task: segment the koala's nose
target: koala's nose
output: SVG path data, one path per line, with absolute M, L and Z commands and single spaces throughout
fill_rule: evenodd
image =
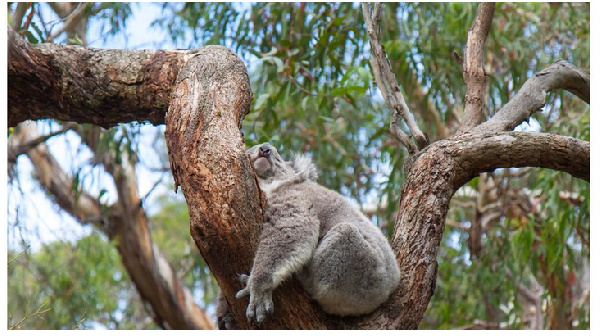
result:
M 271 150 L 268 145 L 264 144 L 266 145 L 261 145 L 259 148 L 259 155 L 264 156 L 269 156 L 271 154 Z

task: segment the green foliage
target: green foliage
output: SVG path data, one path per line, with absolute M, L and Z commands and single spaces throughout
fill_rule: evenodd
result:
M 362 203 L 381 202 L 385 211 L 378 214 L 382 222 L 393 223 L 404 176 L 405 150 L 388 134 L 390 111 L 378 93 L 369 67 L 370 49 L 359 3 L 209 3 L 163 3 L 163 17 L 153 24 L 169 31 L 174 42 L 188 41 L 190 49 L 209 44 L 223 44 L 233 49 L 247 64 L 255 100 L 250 114 L 244 120 L 243 127 L 248 146 L 270 140 L 285 155 L 292 151 L 310 153 L 321 172 L 320 182 Z M 518 214 L 507 206 L 500 218 L 492 222 L 481 236 L 482 254 L 475 257 L 469 247 L 469 230 L 447 226 L 438 254 L 438 284 L 421 328 L 445 329 L 461 327 L 481 320 L 506 328 L 528 328 L 527 313 L 517 284 L 530 288 L 541 286 L 547 328 L 551 308 L 565 305 L 565 293 L 584 282 L 585 267 L 589 264 L 590 184 L 550 170 L 535 170 L 516 179 L 505 175 L 497 184 L 504 190 L 527 190 L 539 206 Z M 94 322 L 125 328 L 127 320 L 140 320 L 134 309 L 139 306 L 116 257 L 115 251 L 96 234 L 75 244 L 56 242 L 29 256 L 31 267 L 9 266 L 9 311 L 13 325 L 41 307 L 51 309 L 23 320 L 20 328 L 89 328 Z M 464 105 L 465 88 L 461 64 L 453 54 L 461 56 L 477 7 L 477 3 L 387 3 L 383 6 L 381 34 L 391 65 L 408 104 L 423 131 L 434 141 L 449 136 L 457 127 Z M 484 64 L 490 80 L 486 107 L 489 117 L 506 103 L 529 77 L 560 57 L 587 71 L 590 67 L 590 3 L 497 3 L 494 21 L 485 47 Z M 205 306 L 212 302 L 217 288 L 189 235 L 189 219 L 183 199 L 164 196 L 158 199 L 152 236 L 190 288 L 203 295 Z M 590 141 L 590 106 L 563 91 L 550 93 L 544 111 L 534 114 L 526 127 Z M 139 151 L 139 127 L 125 125 L 103 132 L 97 142 L 117 161 L 125 151 L 134 159 Z M 90 13 L 110 27 L 110 34 L 120 33 L 132 11 L 128 4 L 110 4 L 93 7 Z M 452 206 L 447 219 L 468 228 L 475 217 L 474 206 Z M 589 329 L 589 296 L 573 314 L 573 328 Z M 31 25 L 23 30 L 32 43 L 44 41 L 39 26 Z M 476 190 L 482 181 L 477 177 L 466 185 Z M 498 170 L 498 176 L 509 170 Z M 574 197 L 563 197 L 566 191 Z
M 388 134 L 389 110 L 378 95 L 368 65 L 369 49 L 359 4 L 297 4 L 259 3 L 247 5 L 218 4 L 184 5 L 184 16 L 172 16 L 159 23 L 172 31 L 174 40 L 180 40 L 184 31 L 194 31 L 194 48 L 204 43 L 221 43 L 230 46 L 247 62 L 255 98 L 253 109 L 243 124 L 249 146 L 264 141 L 272 141 L 282 149 L 311 152 L 321 172 L 320 182 L 363 202 L 387 198 L 384 222 L 392 222 L 404 176 L 403 163 L 405 153 Z M 566 263 L 568 268 L 581 269 L 587 252 L 580 243 L 589 233 L 589 190 L 561 173 L 538 171 L 513 182 L 514 187 L 540 191 L 540 195 L 555 195 L 543 199 L 542 217 L 531 218 L 522 225 L 522 219 L 508 214 L 482 236 L 483 255 L 473 260 L 467 243 L 468 231 L 452 228 L 446 231 L 439 254 L 438 286 L 427 313 L 435 322 L 428 324 L 425 318 L 422 328 L 452 328 L 478 321 L 506 321 L 504 327 L 525 329 L 528 324 L 519 317 L 525 314 L 518 298 L 516 284 L 532 285 L 526 275 L 531 275 L 544 285 L 545 274 L 556 272 Z M 451 134 L 456 128 L 463 109 L 465 90 L 461 64 L 451 54 L 461 54 L 477 8 L 476 3 L 386 3 L 382 20 L 382 37 L 390 62 L 411 109 L 423 130 L 434 140 Z M 502 107 L 532 74 L 547 66 L 556 58 L 563 58 L 586 70 L 589 66 L 589 4 L 503 3 L 496 5 L 495 19 L 487 42 L 484 59 L 489 77 L 488 116 Z M 566 92 L 551 94 L 547 110 L 533 116 L 529 125 L 547 131 L 589 140 L 589 106 Z M 558 191 L 571 190 L 586 200 L 576 209 L 557 198 Z M 474 215 L 472 209 L 454 208 L 447 219 L 468 225 Z M 544 296 L 555 301 L 560 288 Z M 579 320 L 578 327 L 585 328 L 589 316 Z M 208 19 L 214 11 L 220 19 L 209 23 Z M 193 15 L 192 6 L 196 8 L 203 19 Z M 477 179 L 469 183 L 472 188 L 478 185 Z M 175 9 L 178 5 L 166 5 L 166 9 Z M 506 277 L 506 269 L 513 274 L 513 278 Z
M 8 300 L 9 326 L 13 326 L 24 316 L 41 307 L 48 308 L 44 313 L 28 318 L 19 325 L 18 329 L 70 329 L 75 327 L 85 329 L 95 327 L 95 323 L 103 324 L 109 327 L 119 320 L 116 316 L 121 314 L 117 311 L 120 304 L 119 300 L 123 300 L 129 295 L 130 283 L 127 274 L 123 269 L 117 252 L 99 233 L 93 233 L 75 242 L 57 241 L 43 246 L 40 250 L 18 258 L 8 269 Z M 9 257 L 15 253 L 9 250 Z M 122 322 L 126 324 L 128 319 L 124 318 Z

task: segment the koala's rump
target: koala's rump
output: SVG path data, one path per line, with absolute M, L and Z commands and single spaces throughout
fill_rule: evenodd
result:
M 343 316 L 365 314 L 371 312 L 387 299 L 391 292 L 397 287 L 399 280 L 399 270 L 393 253 L 382 233 L 358 210 L 339 194 L 313 183 L 303 186 L 304 194 L 312 196 L 310 200 L 317 212 L 320 222 L 320 237 L 319 242 L 310 260 L 298 277 L 311 297 L 316 300 L 327 313 Z

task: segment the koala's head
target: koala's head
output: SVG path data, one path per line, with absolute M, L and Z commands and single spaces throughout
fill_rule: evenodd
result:
M 265 143 L 253 146 L 246 152 L 251 162 L 252 166 L 259 178 L 264 179 L 268 179 L 273 178 L 278 179 L 282 179 L 286 177 L 286 175 L 290 173 L 290 169 L 286 162 L 283 160 L 275 148 L 270 143 L 266 142 Z
M 292 159 L 288 162 L 284 161 L 274 147 L 270 143 L 266 142 L 265 143 L 254 146 L 246 151 L 251 162 L 252 166 L 259 178 L 265 182 L 270 183 L 277 180 L 286 180 L 300 182 L 307 180 L 316 181 L 318 176 L 316 168 L 309 157 L 304 155 L 292 155 Z

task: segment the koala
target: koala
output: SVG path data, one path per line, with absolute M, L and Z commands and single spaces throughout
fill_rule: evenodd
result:
M 267 202 L 264 211 L 264 223 L 250 275 L 241 275 L 240 280 L 246 286 L 235 295 L 237 299 L 250 295 L 246 314 L 248 319 L 260 323 L 274 311 L 272 291 L 289 277 L 295 275 L 311 298 L 315 300 L 326 313 L 341 316 L 356 316 L 370 313 L 380 306 L 399 285 L 400 271 L 392 250 L 383 234 L 376 226 L 343 196 L 322 186 L 317 183 L 317 170 L 309 157 L 298 154 L 286 163 L 270 143 L 262 143 L 246 151 L 258 178 L 260 188 L 265 192 Z

